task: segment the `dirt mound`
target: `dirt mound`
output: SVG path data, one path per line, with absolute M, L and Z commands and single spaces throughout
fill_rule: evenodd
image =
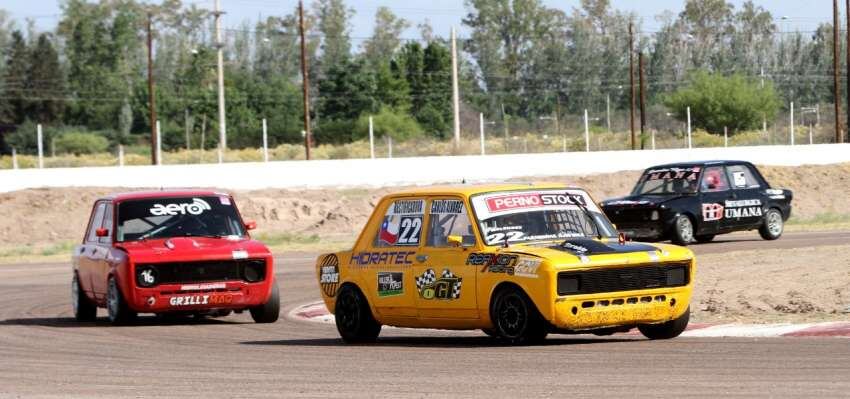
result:
M 394 190 L 390 188 L 379 189 L 313 190 L 292 190 L 274 189 L 233 192 L 245 219 L 256 220 L 262 233 L 271 234 L 283 233 L 329 237 L 352 237 L 357 234 L 381 196 Z M 0 194 L 0 242 L 6 247 L 24 244 L 47 244 L 59 241 L 77 241 L 82 236 L 92 203 L 99 196 L 122 190 L 99 188 L 64 188 L 60 189 L 32 189 Z M 850 198 L 850 163 L 840 165 L 792 167 L 762 167 L 762 171 L 774 187 L 794 189 L 794 217 L 806 219 L 825 213 L 847 214 L 845 198 Z M 514 179 L 523 181 L 534 180 L 558 181 L 587 189 L 598 200 L 628 194 L 639 174 L 638 170 L 585 176 L 551 177 L 543 179 Z

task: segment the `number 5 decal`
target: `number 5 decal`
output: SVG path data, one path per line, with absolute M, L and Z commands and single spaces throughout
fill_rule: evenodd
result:
M 401 231 L 396 245 L 418 245 L 420 240 L 420 235 L 422 224 L 422 217 L 401 217 L 400 224 Z

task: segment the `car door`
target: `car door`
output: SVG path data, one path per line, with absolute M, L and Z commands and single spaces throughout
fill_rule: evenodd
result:
M 360 259 L 366 259 L 368 266 L 365 270 L 364 284 L 373 304 L 383 317 L 417 318 L 414 272 L 413 268 L 417 257 L 421 256 L 422 245 L 421 240 L 424 223 L 425 198 L 411 197 L 393 198 L 386 202 L 383 217 L 379 222 L 370 241 L 366 257 L 361 252 Z
M 99 201 L 94 205 L 86 233 L 82 244 L 76 248 L 75 256 L 78 258 L 78 265 L 77 272 L 80 283 L 84 291 L 88 292 L 91 296 L 95 296 L 93 286 L 93 276 L 96 272 L 97 265 L 95 261 L 98 238 L 95 231 L 102 226 L 103 219 L 106 205 L 104 201 Z
M 747 229 L 761 225 L 764 212 L 764 207 L 768 201 L 761 183 L 748 165 L 744 164 L 726 165 L 727 174 L 733 194 L 731 199 L 726 201 L 725 208 L 725 215 L 729 224 L 737 229 Z
M 107 235 L 103 237 L 97 237 L 97 241 L 94 244 L 95 248 L 91 258 L 93 272 L 92 275 L 92 287 L 96 296 L 100 298 L 105 298 L 107 289 L 107 277 L 111 266 L 108 259 L 112 246 L 114 210 L 112 202 L 105 202 L 104 207 L 103 219 L 99 227 L 107 230 Z
M 727 222 L 725 219 L 725 202 L 730 199 L 732 194 L 730 190 L 728 179 L 723 166 L 711 166 L 704 169 L 700 183 L 700 197 L 699 212 L 696 230 L 697 234 L 715 234 L 722 231 L 727 228 Z
M 424 232 L 426 238 L 423 252 L 428 258 L 414 266 L 418 308 L 420 319 L 474 319 L 479 317 L 476 294 L 477 267 L 466 265 L 466 260 L 470 252 L 477 244 L 467 206 L 461 197 L 446 196 L 430 198 L 428 207 L 427 227 Z

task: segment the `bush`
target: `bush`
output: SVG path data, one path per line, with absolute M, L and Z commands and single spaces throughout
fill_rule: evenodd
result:
M 105 137 L 91 133 L 73 132 L 69 132 L 61 135 L 55 140 L 56 153 L 70 153 L 75 155 L 101 153 L 106 151 L 109 146 L 109 142 Z
M 373 116 L 373 124 L 374 134 L 376 138 L 388 135 L 395 140 L 402 140 L 419 137 L 423 134 L 423 130 L 419 124 L 411 115 L 406 112 L 387 107 L 382 107 L 379 113 Z M 369 115 L 364 114 L 357 120 L 356 127 L 356 138 L 368 138 Z
M 692 125 L 697 128 L 701 128 L 715 134 L 722 134 L 724 127 L 728 127 L 730 136 L 740 131 L 759 129 L 764 118 L 773 121 L 778 111 L 780 102 L 772 85 L 768 82 L 763 87 L 755 80 L 746 78 L 740 75 L 724 76 L 717 74 L 710 74 L 704 71 L 697 71 L 689 78 L 689 84 L 666 97 L 663 102 L 675 115 L 678 120 L 686 121 L 687 107 L 690 107 Z

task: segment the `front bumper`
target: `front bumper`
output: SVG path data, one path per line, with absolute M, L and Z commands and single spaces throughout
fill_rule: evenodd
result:
M 676 318 L 683 314 L 689 306 L 692 290 L 691 286 L 682 287 L 606 293 L 557 297 L 554 304 L 554 318 L 550 321 L 556 328 L 566 330 L 575 331 L 610 327 L 629 326 L 634 326 L 638 324 L 649 324 L 665 322 Z
M 261 305 L 267 301 L 271 290 L 271 285 L 272 280 L 257 283 L 235 282 L 234 281 L 178 284 L 168 284 L 150 288 L 133 287 L 127 300 L 129 307 L 137 312 L 150 313 L 198 311 L 221 309 L 243 309 Z

